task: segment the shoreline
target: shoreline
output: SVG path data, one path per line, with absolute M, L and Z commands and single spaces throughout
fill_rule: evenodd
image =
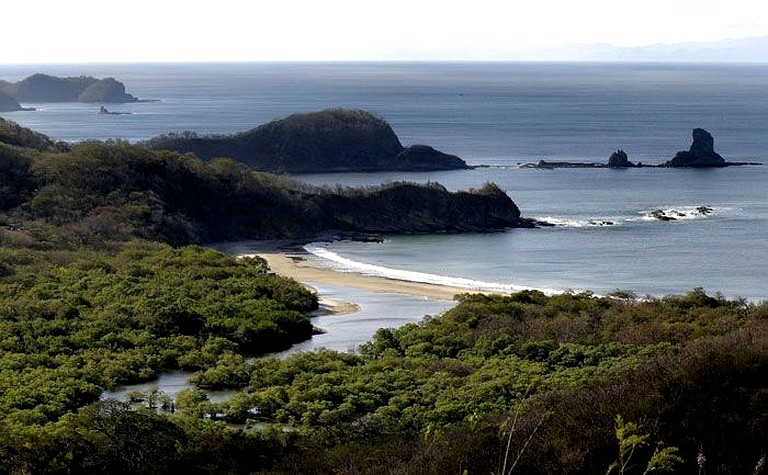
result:
M 211 247 L 238 257 L 257 256 L 266 260 L 271 271 L 282 276 L 292 278 L 299 282 L 312 288 L 312 284 L 327 284 L 384 293 L 396 293 L 436 300 L 453 301 L 455 296 L 461 294 L 483 292 L 468 288 L 417 282 L 363 274 L 358 272 L 344 272 L 322 264 L 308 257 L 310 254 L 302 248 L 309 241 L 293 240 L 254 240 L 236 242 L 216 243 Z M 336 302 L 325 299 L 320 304 L 332 311 L 336 309 L 341 313 L 350 313 L 348 306 L 357 304 Z
M 266 260 L 273 273 L 292 278 L 311 287 L 313 283 L 339 285 L 340 286 L 385 293 L 397 293 L 427 298 L 427 299 L 452 301 L 456 295 L 473 292 L 470 289 L 392 279 L 384 277 L 367 275 L 355 272 L 342 272 L 321 264 L 306 257 L 307 253 L 303 250 L 290 252 L 274 250 L 237 254 L 236 257 L 251 256 L 258 256 Z M 332 307 L 331 302 L 322 302 L 326 307 Z

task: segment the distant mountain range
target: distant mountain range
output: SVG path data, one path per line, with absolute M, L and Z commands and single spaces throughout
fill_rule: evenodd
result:
M 712 62 L 733 62 L 768 63 L 768 36 L 761 36 L 708 42 L 689 42 L 669 44 L 660 44 L 638 47 L 619 47 L 607 44 L 575 44 L 548 48 L 526 47 L 507 52 L 510 59 L 527 60 L 576 61 L 607 61 Z

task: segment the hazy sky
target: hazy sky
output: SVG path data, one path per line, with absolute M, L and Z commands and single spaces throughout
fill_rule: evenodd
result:
M 761 0 L 503 0 L 392 0 L 364 1 L 329 0 L 211 1 L 132 0 L 124 3 L 104 0 L 16 0 L 3 4 L 3 45 L 0 49 L 0 63 L 191 61 L 467 59 L 514 59 L 515 51 L 524 48 L 579 43 L 607 43 L 623 47 L 768 35 L 768 2 Z

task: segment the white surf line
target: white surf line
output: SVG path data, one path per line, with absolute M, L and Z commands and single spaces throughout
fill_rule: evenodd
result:
M 458 277 L 454 277 L 392 268 L 355 261 L 344 257 L 315 243 L 311 243 L 303 247 L 306 251 L 324 261 L 332 263 L 337 270 L 404 281 L 452 287 L 465 288 L 471 290 L 480 291 L 510 293 L 526 290 L 538 290 L 547 295 L 563 294 L 564 291 L 554 289 L 533 287 L 482 281 Z

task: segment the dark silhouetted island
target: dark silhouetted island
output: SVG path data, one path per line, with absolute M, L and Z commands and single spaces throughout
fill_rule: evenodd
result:
M 627 168 L 642 167 L 642 163 L 634 164 L 628 160 L 628 156 L 624 150 L 620 149 L 612 153 L 608 160 L 607 164 L 595 162 L 577 162 L 559 161 L 555 162 L 542 160 L 536 163 L 530 163 L 522 165 L 522 168 L 549 169 L 568 168 Z
M 629 161 L 627 153 L 623 149 L 619 149 L 615 152 L 613 152 L 609 158 L 607 165 L 608 168 L 631 168 L 640 167 L 643 165 L 640 163 L 636 164 L 630 161 Z
M 692 167 L 696 168 L 709 167 L 726 167 L 727 163 L 724 158 L 714 151 L 714 137 L 704 129 L 696 128 L 692 131 L 693 141 L 688 151 L 681 151 L 676 154 L 674 158 L 662 164 L 663 167 Z
M 8 95 L 18 102 L 78 102 L 127 103 L 140 101 L 136 97 L 126 92 L 124 84 L 113 78 L 98 79 L 90 76 L 67 77 L 63 78 L 38 73 L 14 83 L 5 81 L 0 82 L 0 91 Z
M 184 153 L 192 152 L 205 161 L 220 157 L 234 158 L 245 163 L 256 170 L 280 173 L 364 172 L 379 171 L 424 171 L 462 169 L 468 168 L 467 164 L 456 156 L 443 153 L 425 145 L 403 146 L 391 127 L 384 119 L 366 111 L 343 109 L 329 109 L 317 112 L 296 114 L 261 125 L 248 131 L 226 136 L 199 136 L 193 133 L 169 134 L 156 137 L 143 144 L 149 148 L 156 150 L 170 150 Z
M 679 168 L 718 168 L 730 166 L 753 165 L 762 165 L 762 162 L 728 162 L 714 150 L 714 137 L 704 129 L 697 128 L 693 130 L 693 141 L 688 151 L 678 151 L 673 159 L 658 165 L 647 165 L 640 162 L 636 163 L 629 161 L 627 153 L 622 148 L 612 153 L 608 160 L 607 164 L 592 162 L 550 162 L 542 160 L 536 163 L 530 163 L 520 166 L 524 168 L 546 169 L 567 168 L 611 168 L 616 169 L 650 167 Z
M 681 151 L 676 154 L 674 158 L 660 165 L 661 167 L 682 168 L 712 168 L 745 165 L 762 165 L 762 163 L 756 162 L 731 162 L 727 161 L 714 150 L 714 137 L 707 131 L 700 128 L 695 128 L 692 133 L 693 141 L 688 151 Z
M 106 108 L 107 107 L 101 106 L 98 112 L 99 115 L 128 115 L 132 114 L 131 112 L 117 111 L 111 111 Z

